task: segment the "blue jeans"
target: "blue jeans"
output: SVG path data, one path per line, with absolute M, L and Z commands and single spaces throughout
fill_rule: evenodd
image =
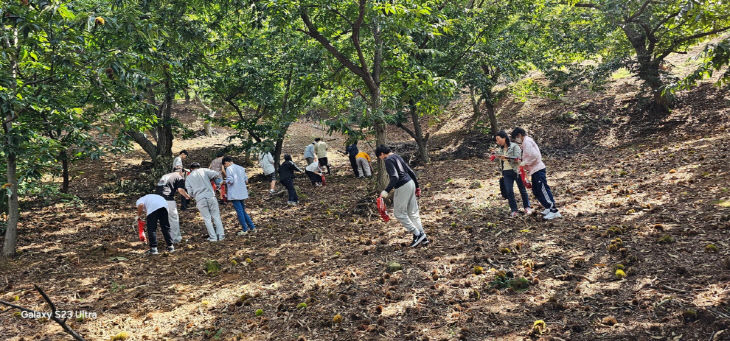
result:
M 252 220 L 245 210 L 245 204 L 244 200 L 231 200 L 233 206 L 236 211 L 239 222 L 242 227 L 242 231 L 247 231 L 247 226 L 249 230 L 254 230 L 255 228 L 254 224 Z
M 288 179 L 281 179 L 281 184 L 286 187 L 286 188 L 288 192 L 288 201 L 293 202 L 298 202 L 298 197 L 294 186 L 292 177 Z
M 550 209 L 551 212 L 557 212 L 558 210 L 556 206 L 554 198 L 550 188 L 547 183 L 546 174 L 546 169 L 541 170 L 536 172 L 531 176 L 532 185 L 532 189 L 533 193 L 541 204 L 545 209 Z
M 509 205 L 512 212 L 517 212 L 518 210 L 513 187 L 515 182 L 516 182 L 522 198 L 523 207 L 527 208 L 530 207 L 529 199 L 527 191 L 518 174 L 518 173 L 513 170 L 504 170 L 502 173 L 504 180 L 505 184 L 505 188 Z

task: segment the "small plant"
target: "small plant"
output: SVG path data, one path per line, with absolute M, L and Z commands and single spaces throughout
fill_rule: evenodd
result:
M 297 306 L 297 309 L 303 309 L 307 308 L 307 304 L 305 302 L 301 302 L 303 303 L 299 303 Z
M 473 272 L 475 275 L 479 275 L 483 273 L 483 267 L 479 266 L 474 266 L 473 271 Z
M 532 329 L 530 335 L 534 336 L 543 334 L 547 331 L 547 327 L 545 322 L 542 320 L 538 320 L 534 321 Z
M 615 277 L 618 279 L 623 279 L 627 276 L 623 269 L 616 269 L 615 273 Z
M 611 252 L 615 252 L 619 250 L 623 247 L 623 241 L 620 239 L 622 238 L 616 238 L 612 240 L 607 247 L 608 251 Z
M 663 244 L 668 244 L 673 243 L 675 242 L 674 238 L 670 235 L 666 234 L 668 235 L 664 235 L 657 240 L 658 243 Z
M 612 226 L 608 228 L 607 233 L 610 236 L 614 236 L 621 235 L 623 232 L 624 234 L 624 229 L 622 227 L 618 226 Z
M 246 263 L 250 264 L 254 261 L 250 258 L 246 258 L 245 261 Z
M 333 318 L 333 323 L 338 324 L 342 322 L 343 318 L 340 314 L 335 314 Z
M 505 247 L 502 248 L 498 251 L 503 254 L 508 254 L 512 252 L 509 248 Z
M 221 269 L 221 267 L 220 263 L 214 260 L 207 260 L 205 264 L 205 271 L 208 276 L 213 277 L 217 276 L 219 273 Z
M 262 316 L 264 312 L 263 309 L 257 309 L 255 312 L 255 316 Z
M 127 340 L 130 336 L 131 335 L 127 332 L 121 332 L 115 335 L 110 338 L 110 341 L 122 341 Z
M 718 247 L 715 245 L 711 243 L 705 246 L 705 250 L 708 252 L 714 253 L 718 252 Z

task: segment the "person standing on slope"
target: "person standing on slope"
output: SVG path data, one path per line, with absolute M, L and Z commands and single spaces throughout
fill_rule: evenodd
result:
M 516 181 L 521 197 L 523 206 L 527 215 L 530 215 L 532 212 L 527 191 L 518 174 L 519 162 L 522 153 L 517 143 L 510 142 L 509 137 L 505 131 L 499 131 L 495 137 L 495 140 L 499 147 L 497 151 L 495 161 L 499 162 L 502 175 L 500 186 L 503 186 L 505 196 L 508 201 L 510 209 L 510 217 L 514 218 L 519 215 L 514 190 L 514 184 Z
M 287 189 L 288 193 L 288 198 L 287 205 L 297 205 L 298 201 L 298 197 L 294 185 L 293 181 L 294 177 L 294 172 L 303 172 L 297 165 L 293 163 L 291 155 L 285 153 L 284 158 L 284 162 L 280 165 L 279 169 L 280 181 L 283 186 Z
M 181 242 L 182 240 L 180 228 L 179 216 L 175 199 L 175 193 L 179 193 L 183 200 L 190 200 L 191 198 L 185 190 L 185 180 L 183 177 L 183 169 L 178 165 L 173 172 L 163 175 L 157 184 L 156 192 L 166 200 L 167 204 L 168 221 L 170 228 L 170 232 L 173 244 Z
M 322 170 L 325 166 L 327 169 L 327 174 L 330 175 L 330 167 L 328 162 L 327 151 L 328 145 L 323 141 L 319 138 L 315 138 L 315 145 L 314 149 L 317 159 L 319 166 Z
M 529 172 L 531 176 L 532 190 L 534 195 L 545 209 L 542 213 L 545 219 L 549 220 L 562 217 L 558 209 L 550 188 L 548 185 L 546 175 L 546 167 L 542 160 L 540 149 L 532 138 L 528 136 L 525 130 L 517 126 L 510 134 L 513 140 L 522 145 L 522 160 L 521 164 L 525 170 Z
M 228 199 L 232 204 L 236 212 L 238 220 L 242 227 L 242 231 L 237 234 L 240 235 L 246 234 L 249 231 L 255 231 L 255 226 L 251 218 L 245 210 L 245 200 L 249 198 L 248 190 L 247 189 L 248 177 L 243 167 L 238 165 L 233 162 L 233 158 L 229 156 L 224 156 L 222 162 L 225 169 L 223 174 L 228 189 L 227 191 Z
M 413 240 L 409 247 L 414 247 L 420 244 L 428 245 L 429 241 L 423 228 L 419 214 L 419 208 L 416 196 L 420 196 L 420 190 L 415 173 L 399 155 L 392 153 L 391 149 L 385 145 L 381 145 L 376 148 L 375 152 L 376 156 L 385 162 L 385 167 L 390 179 L 389 183 L 385 189 L 381 192 L 380 197 L 387 198 L 391 189 L 395 189 L 393 201 L 394 209 L 394 215 L 401 223 L 409 233 L 413 234 Z
M 276 179 L 275 162 L 273 157 L 270 152 L 265 151 L 260 154 L 259 159 L 259 164 L 263 171 L 264 176 L 270 182 L 270 186 L 269 193 L 274 195 L 275 189 Z
M 307 165 L 311 164 L 314 160 L 315 158 L 315 154 L 314 149 L 316 142 L 312 142 L 312 143 L 308 145 L 305 147 L 304 156 Z
M 207 168 L 201 168 L 198 162 L 191 164 L 191 172 L 186 179 L 186 191 L 195 199 L 197 207 L 205 224 L 209 236 L 207 240 L 213 242 L 220 241 L 225 238 L 225 234 L 220 215 L 219 205 L 210 182 L 219 175 L 219 172 L 214 171 Z
M 149 238 L 149 245 L 150 249 L 144 254 L 149 255 L 158 255 L 157 229 L 158 221 L 167 247 L 167 251 L 171 253 L 175 251 L 170 233 L 170 226 L 168 221 L 167 202 L 163 197 L 157 194 L 148 194 L 136 200 L 137 215 L 137 219 L 141 220 L 144 215 L 146 222 L 147 234 Z

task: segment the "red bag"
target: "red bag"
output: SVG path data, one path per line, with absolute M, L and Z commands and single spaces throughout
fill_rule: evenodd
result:
M 491 155 L 490 155 L 489 159 L 490 161 L 494 161 L 496 157 L 497 156 L 493 154 Z
M 326 186 L 326 182 L 324 173 L 321 174 L 322 186 Z
M 530 189 L 532 188 L 532 184 L 530 182 L 526 180 L 526 173 L 523 166 L 520 166 L 519 169 L 521 179 L 523 183 L 526 188 Z
M 144 242 L 146 241 L 145 232 L 145 227 L 146 223 L 144 220 L 140 219 L 138 219 L 137 222 L 139 237 L 140 241 Z
M 377 197 L 376 202 L 377 208 L 379 213 L 384 222 L 389 222 L 390 218 L 388 214 L 386 212 L 386 206 L 383 198 L 381 197 Z
M 420 188 L 416 188 L 415 193 L 416 197 L 420 197 L 421 195 L 421 190 Z

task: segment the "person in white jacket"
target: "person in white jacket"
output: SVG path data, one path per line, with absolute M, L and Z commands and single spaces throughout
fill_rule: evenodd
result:
M 204 221 L 209 236 L 208 241 L 214 242 L 223 240 L 225 237 L 224 229 L 222 224 L 218 202 L 210 182 L 219 175 L 219 172 L 214 171 L 207 168 L 200 168 L 200 163 L 194 163 L 190 165 L 191 171 L 187 177 L 185 186 L 187 193 L 195 199 L 197 207 Z
M 225 168 L 224 174 L 223 175 L 228 188 L 227 194 L 227 198 L 232 204 L 237 214 L 237 217 L 242 227 L 242 231 L 239 231 L 238 235 L 243 235 L 250 231 L 255 231 L 255 226 L 251 218 L 245 210 L 245 201 L 249 196 L 247 188 L 248 178 L 244 168 L 234 163 L 233 158 L 229 156 L 225 156 L 222 161 Z
M 264 176 L 270 180 L 270 189 L 269 191 L 271 195 L 275 192 L 276 176 L 275 163 L 274 159 L 270 152 L 262 152 L 259 157 L 259 164 L 263 170 Z
M 550 188 L 548 185 L 546 175 L 546 167 L 542 160 L 541 153 L 535 141 L 527 135 L 524 129 L 517 127 L 511 133 L 511 138 L 522 146 L 522 161 L 520 164 L 524 169 L 530 173 L 533 193 L 541 204 L 545 209 L 542 213 L 545 219 L 549 220 L 561 217 Z

